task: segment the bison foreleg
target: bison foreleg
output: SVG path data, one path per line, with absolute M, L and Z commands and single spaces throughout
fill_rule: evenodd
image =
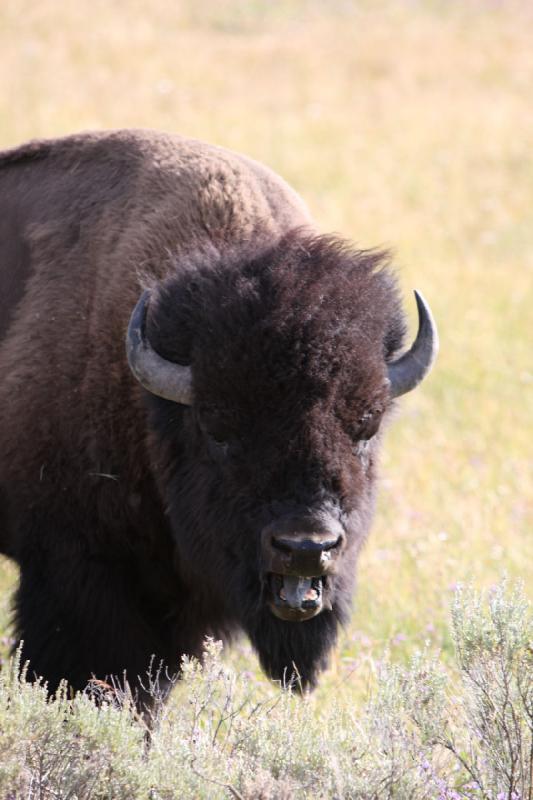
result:
M 47 681 L 50 692 L 54 692 L 63 679 L 74 689 L 81 690 L 94 678 L 123 686 L 126 680 L 141 705 L 147 701 L 141 684 L 147 685 L 151 660 L 157 667 L 162 659 L 168 664 L 160 623 L 151 620 L 141 604 L 131 563 L 76 556 L 62 559 L 41 553 L 38 557 L 24 559 L 21 564 L 20 584 L 15 598 L 15 613 L 16 631 L 22 643 L 22 661 L 29 661 L 29 677 L 41 676 Z

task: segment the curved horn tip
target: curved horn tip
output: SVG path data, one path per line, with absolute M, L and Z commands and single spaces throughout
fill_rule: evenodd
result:
M 429 304 L 422 293 L 418 290 L 414 288 L 414 293 L 417 306 L 419 329 L 424 325 L 431 331 L 432 341 L 432 352 L 431 361 L 428 368 L 428 372 L 432 367 L 437 357 L 440 347 L 440 343 L 437 325 Z
M 418 331 L 411 348 L 388 367 L 388 376 L 390 383 L 391 397 L 396 398 L 412 390 L 429 374 L 438 353 L 439 343 L 437 327 L 429 306 L 420 291 L 414 290 L 418 313 Z

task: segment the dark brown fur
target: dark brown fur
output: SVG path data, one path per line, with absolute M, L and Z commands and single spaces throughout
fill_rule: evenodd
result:
M 144 675 L 152 654 L 175 670 L 183 653 L 198 654 L 205 634 L 227 637 L 239 630 L 247 631 L 268 674 L 279 678 L 295 665 L 305 682 L 313 685 L 349 609 L 357 555 L 368 530 L 372 510 L 377 426 L 389 405 L 385 365 L 402 343 L 403 323 L 397 292 L 383 253 L 353 250 L 335 239 L 318 236 L 301 200 L 273 172 L 243 157 L 193 141 L 146 131 L 83 135 L 29 145 L 0 155 L 0 298 L 0 374 L 0 545 L 22 568 L 16 600 L 16 627 L 34 669 L 55 685 L 64 676 L 78 689 L 92 676 Z M 333 608 L 302 624 L 276 620 L 264 605 L 259 570 L 259 537 L 262 527 L 288 507 L 336 506 L 349 542 L 336 583 Z M 193 365 L 195 404 L 188 408 L 146 394 L 129 372 L 124 351 L 125 330 L 132 309 L 144 285 L 155 287 L 147 324 L 148 338 L 165 359 Z

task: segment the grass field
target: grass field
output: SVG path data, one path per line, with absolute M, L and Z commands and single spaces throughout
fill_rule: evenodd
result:
M 392 246 L 407 306 L 413 315 L 412 287 L 420 288 L 429 299 L 440 326 L 441 354 L 436 370 L 420 390 L 405 398 L 387 436 L 383 453 L 379 508 L 371 539 L 361 559 L 356 611 L 317 696 L 342 693 L 348 702 L 359 696 L 368 678 L 369 656 L 378 657 L 388 645 L 395 659 L 405 661 L 424 641 L 450 657 L 446 610 L 455 584 L 470 579 L 479 587 L 492 585 L 503 572 L 533 587 L 532 468 L 533 159 L 533 10 L 528 2 L 470 2 L 318 0 L 220 0 L 127 0 L 60 3 L 53 0 L 3 0 L 0 9 L 0 146 L 9 146 L 32 137 L 57 135 L 83 129 L 140 126 L 179 132 L 245 152 L 276 169 L 303 195 L 323 230 L 340 232 L 363 246 Z M 2 633 L 8 637 L 8 601 L 16 570 L 4 561 L 0 571 Z M 257 672 L 256 661 L 244 642 L 231 656 L 239 666 Z

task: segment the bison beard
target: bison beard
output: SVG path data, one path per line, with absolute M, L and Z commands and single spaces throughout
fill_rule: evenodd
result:
M 267 610 L 263 610 L 253 625 L 248 628 L 250 639 L 258 653 L 261 665 L 267 675 L 279 681 L 284 685 L 291 685 L 296 688 L 307 687 L 313 688 L 316 684 L 319 672 L 327 666 L 329 654 L 337 639 L 338 621 L 332 611 L 326 611 L 302 624 L 298 624 L 277 620 Z
M 140 706 L 148 702 L 140 685 L 152 658 L 177 672 L 182 655 L 200 655 L 206 634 L 230 640 L 241 631 L 248 635 L 268 676 L 313 688 L 336 640 L 338 626 L 348 621 L 357 560 L 372 518 L 380 428 L 396 397 L 414 388 L 427 374 L 436 355 L 437 335 L 428 307 L 418 295 L 419 329 L 414 345 L 400 357 L 405 324 L 395 281 L 383 252 L 356 250 L 337 238 L 319 235 L 300 199 L 273 172 L 243 157 L 197 142 L 150 132 L 124 131 L 33 143 L 0 155 L 0 218 L 9 236 L 0 237 L 0 374 L 0 548 L 20 565 L 20 582 L 15 601 L 15 626 L 31 671 L 44 676 L 53 691 L 63 677 L 79 690 L 92 678 L 119 678 L 138 685 Z

